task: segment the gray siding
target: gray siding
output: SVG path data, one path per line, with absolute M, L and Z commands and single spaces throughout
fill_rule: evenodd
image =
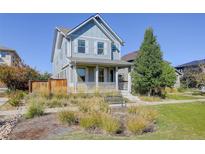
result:
M 115 44 L 117 48 L 118 51 L 113 53 L 111 53 L 112 51 L 111 46 L 112 42 L 109 37 L 105 35 L 103 31 L 94 23 L 93 22 L 89 22 L 73 34 L 72 35 L 72 56 L 75 57 L 90 58 L 109 59 L 119 60 L 121 58 L 120 55 L 120 51 L 119 53 L 120 48 L 119 43 L 115 42 Z M 86 53 L 78 53 L 77 49 L 78 45 L 78 40 L 81 39 L 82 39 L 86 41 Z M 104 55 L 98 55 L 97 52 L 97 42 L 104 42 L 105 48 Z

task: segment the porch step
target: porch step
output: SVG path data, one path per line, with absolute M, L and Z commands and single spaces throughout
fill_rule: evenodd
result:
M 122 96 L 132 102 L 136 102 L 135 103 L 139 101 L 141 100 L 136 96 L 135 96 L 130 93 L 126 91 L 121 91 Z

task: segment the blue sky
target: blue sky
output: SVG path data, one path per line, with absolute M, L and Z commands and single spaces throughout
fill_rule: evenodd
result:
M 152 27 L 160 45 L 164 55 L 164 59 L 165 59 L 171 62 L 173 66 L 194 60 L 205 58 L 205 14 L 101 14 L 102 16 L 119 36 L 125 41 L 125 45 L 122 49 L 122 55 L 135 50 L 139 49 L 141 43 L 143 39 L 144 32 L 147 27 Z M 54 30 L 55 26 L 64 26 L 70 28 L 72 28 L 94 14 L 0 14 L 0 44 L 8 47 L 16 49 L 26 64 L 28 64 L 42 72 L 45 71 L 51 72 L 51 65 L 50 61 Z

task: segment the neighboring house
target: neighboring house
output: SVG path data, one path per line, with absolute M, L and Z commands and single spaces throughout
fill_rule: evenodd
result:
M 197 60 L 183 64 L 175 67 L 177 70 L 183 74 L 184 70 L 187 69 L 195 70 L 199 70 L 205 73 L 205 59 L 201 59 L 203 60 Z
M 11 66 L 16 66 L 21 64 L 21 59 L 17 53 L 14 49 L 12 49 L 2 46 L 0 46 L 0 64 L 5 64 Z
M 122 55 L 122 60 L 132 63 L 134 63 L 135 58 L 136 59 L 138 52 L 139 51 L 133 51 L 135 52 L 131 52 L 123 56 Z M 177 69 L 175 69 L 176 77 L 176 82 L 174 86 L 175 87 L 177 88 L 180 87 L 180 78 L 182 75 L 181 71 L 180 73 Z M 121 78 L 125 78 L 126 80 L 127 76 L 128 69 L 123 69 L 122 71 L 121 69 L 120 75 L 121 73 L 123 77 Z
M 53 46 L 52 54 L 51 58 L 52 66 L 53 78 L 60 78 L 67 79 L 68 87 L 68 92 L 77 92 L 81 90 L 91 91 L 94 89 L 104 89 L 109 90 L 114 89 L 119 90 L 119 79 L 118 81 L 119 74 L 119 70 L 123 68 L 131 68 L 132 63 L 127 62 L 121 60 L 121 47 L 124 43 L 122 39 L 115 33 L 99 14 L 95 14 L 97 15 L 92 16 L 74 28 L 72 29 L 57 27 L 55 30 Z M 131 80 L 129 80 L 127 87 L 123 89 L 130 92 L 131 88 Z
M 21 65 L 21 59 L 17 53 L 14 49 L 6 48 L 8 47 L 2 46 L 0 44 L 0 65 L 3 64 L 5 64 L 11 66 L 17 66 Z M 0 81 L 0 92 L 5 90 L 6 88 L 5 84 Z

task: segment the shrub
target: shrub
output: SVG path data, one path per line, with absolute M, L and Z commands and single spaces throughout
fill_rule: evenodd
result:
M 136 115 L 130 115 L 132 116 L 128 116 L 127 119 L 127 126 L 128 130 L 134 134 L 141 134 L 146 127 L 147 127 L 148 123 L 148 121 L 144 118 L 140 116 Z
M 100 126 L 101 121 L 101 117 L 100 115 L 96 113 L 91 113 L 93 114 L 86 114 L 80 118 L 80 126 L 86 129 L 95 129 Z
M 109 115 L 107 114 L 102 114 L 101 117 L 101 128 L 107 132 L 113 134 L 113 133 L 117 133 L 120 129 L 120 125 L 118 120 L 116 119 L 115 119 Z
M 68 123 L 69 125 L 74 124 L 78 122 L 78 118 L 75 112 L 71 111 L 62 111 L 58 113 L 58 117 L 61 122 L 64 123 Z
M 28 90 L 28 81 L 31 80 L 36 79 L 39 75 L 39 73 L 34 69 L 28 66 L 24 65 L 20 67 L 18 66 L 14 66 L 0 65 L 0 80 L 4 83 L 5 83 L 7 87 L 11 90 L 18 90 L 16 89 L 23 90 Z
M 26 114 L 26 118 L 33 118 L 37 116 L 42 116 L 44 113 L 44 109 L 42 104 L 40 103 L 32 102 L 29 106 L 27 111 Z

